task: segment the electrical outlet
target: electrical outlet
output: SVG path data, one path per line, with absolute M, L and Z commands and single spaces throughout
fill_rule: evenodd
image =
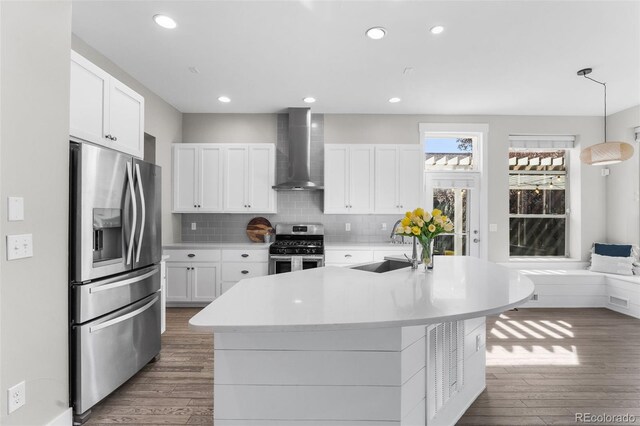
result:
M 345 231 L 349 232 L 350 230 L 351 232 L 351 224 L 349 223 L 345 223 Z
M 26 395 L 25 382 L 23 381 L 8 389 L 8 401 L 7 405 L 8 409 L 8 414 L 13 412 L 24 405 L 25 405 L 26 401 Z
M 192 222 L 191 225 L 191 230 L 194 231 L 197 229 L 196 223 L 194 222 Z
M 386 231 L 387 229 L 387 225 L 386 223 L 382 223 L 381 225 L 381 229 L 382 231 Z

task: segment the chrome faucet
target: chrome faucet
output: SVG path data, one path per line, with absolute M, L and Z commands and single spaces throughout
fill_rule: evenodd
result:
M 396 239 L 399 235 L 395 233 L 395 231 L 398 226 L 401 222 L 401 219 L 398 219 L 394 225 L 393 225 L 390 236 L 391 242 L 392 244 L 396 244 L 398 243 L 397 239 Z M 404 244 L 404 236 L 399 236 L 401 237 L 401 241 L 400 243 Z
M 418 269 L 420 263 L 417 257 L 417 240 L 415 236 L 413 237 L 412 246 L 412 256 L 411 260 L 405 253 L 404 255 L 411 265 L 411 269 Z

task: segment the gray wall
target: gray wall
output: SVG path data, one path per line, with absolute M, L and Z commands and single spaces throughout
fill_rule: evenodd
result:
M 230 114 L 184 113 L 183 118 L 183 127 L 182 140 L 186 143 L 276 143 L 277 134 L 276 129 L 276 120 L 274 114 Z
M 69 97 L 69 81 L 71 14 L 71 2 L 0 2 L 1 27 L 0 102 L 0 177 L 1 223 L 3 236 L 9 234 L 33 233 L 33 258 L 6 261 L 5 243 L 0 244 L 0 332 L 2 345 L 0 351 L 0 425 L 44 425 L 68 409 L 68 285 L 67 281 Z M 7 388 L 26 380 L 26 405 L 7 416 Z M 7 222 L 5 203 L 8 196 L 22 196 L 25 200 L 25 221 Z
M 601 133 L 601 117 L 493 116 L 376 115 L 352 114 L 324 114 L 322 138 L 325 143 L 385 143 L 414 144 L 420 142 L 419 123 L 481 123 L 489 125 L 487 181 L 488 207 L 486 212 L 487 222 L 498 224 L 498 232 L 492 233 L 482 230 L 488 241 L 488 256 L 490 260 L 501 262 L 508 260 L 508 138 L 510 134 L 571 134 L 577 136 L 576 149 L 572 151 L 569 158 L 572 190 L 570 230 L 572 234 L 570 251 L 571 257 L 587 259 L 592 242 L 606 239 L 605 206 L 605 179 L 601 177 L 599 169 L 582 165 L 578 158 L 581 147 L 597 142 Z M 321 195 L 279 193 L 278 214 L 268 218 L 274 221 L 305 220 L 318 221 L 327 224 L 328 240 L 372 242 L 386 240 L 389 232 L 380 229 L 383 222 L 390 228 L 396 219 L 394 215 L 373 216 L 345 215 L 322 215 Z M 182 237 L 184 241 L 244 241 L 244 227 L 252 215 L 185 215 L 182 219 Z M 186 142 L 222 141 L 210 129 L 228 127 L 229 114 L 198 114 L 197 127 L 191 128 L 191 114 L 184 114 L 183 134 L 192 136 L 182 139 Z M 245 114 L 239 122 L 237 115 L 233 116 L 233 125 L 245 128 L 266 128 L 264 114 L 257 121 L 254 114 Z M 278 151 L 280 156 L 283 129 L 277 115 L 273 114 L 270 121 L 278 124 Z M 189 225 L 194 222 L 204 230 L 192 232 Z M 352 230 L 349 234 L 343 230 L 346 222 L 352 223 Z M 281 181 L 282 165 L 278 157 L 278 176 Z M 320 161 L 314 156 L 314 162 Z M 583 197 L 579 194 L 590 194 Z
M 609 242 L 616 243 L 631 243 L 640 245 L 640 206 L 639 202 L 640 194 L 640 146 L 635 142 L 635 135 L 634 128 L 640 126 L 640 105 L 632 108 L 619 112 L 608 117 L 608 141 L 623 141 L 631 144 L 634 148 L 634 154 L 632 158 L 624 162 L 609 166 L 610 174 L 605 180 L 607 189 L 606 208 L 607 237 Z
M 171 158 L 171 143 L 181 142 L 182 134 L 182 113 L 140 83 L 107 58 L 73 34 L 71 41 L 73 50 L 77 52 L 143 96 L 145 100 L 145 132 L 156 138 L 156 164 L 162 167 L 162 215 L 163 243 L 169 243 L 180 240 L 180 222 L 179 217 L 171 214 L 172 193 L 171 188 L 172 177 L 171 172 L 172 163 Z

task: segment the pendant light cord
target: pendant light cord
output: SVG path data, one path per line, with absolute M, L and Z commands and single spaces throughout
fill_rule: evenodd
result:
M 607 102 L 607 97 L 606 84 L 605 82 L 601 82 L 590 77 L 589 78 L 586 74 L 582 76 L 586 77 L 585 78 L 602 85 L 604 88 L 604 142 L 607 142 L 607 106 L 606 108 Z

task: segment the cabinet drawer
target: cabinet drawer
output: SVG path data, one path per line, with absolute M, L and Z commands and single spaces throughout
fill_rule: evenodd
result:
M 327 249 L 325 255 L 325 264 L 340 263 L 344 264 L 346 263 L 353 264 L 369 262 L 373 261 L 373 251 L 369 250 L 331 250 Z
M 170 257 L 166 262 L 216 262 L 220 261 L 221 254 L 219 249 L 206 249 L 186 250 L 182 249 L 178 250 L 172 249 L 174 250 L 164 250 L 163 255 L 169 255 Z
M 224 263 L 222 267 L 222 281 L 238 281 L 242 279 L 268 275 L 268 262 L 239 262 L 237 263 Z
M 226 262 L 240 262 L 244 261 L 249 262 L 268 262 L 268 250 L 266 249 L 259 250 L 255 249 L 230 249 L 228 250 L 226 249 L 222 251 L 222 260 Z

